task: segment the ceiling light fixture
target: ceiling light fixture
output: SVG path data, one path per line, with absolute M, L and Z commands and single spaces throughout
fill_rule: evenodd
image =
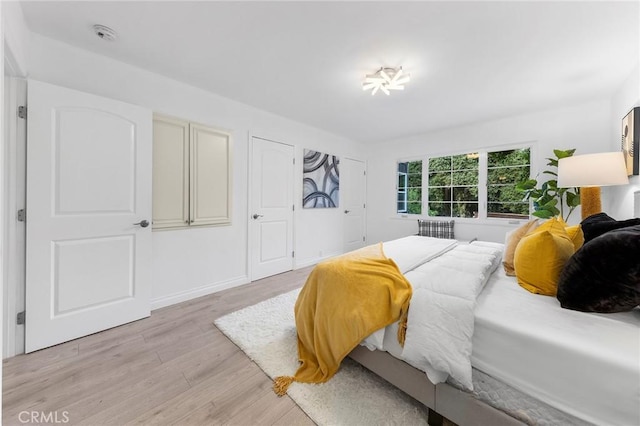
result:
M 363 90 L 372 90 L 372 95 L 375 95 L 379 90 L 388 95 L 390 94 L 390 90 L 404 90 L 404 84 L 410 81 L 410 74 L 404 73 L 402 67 L 396 68 L 382 67 L 372 75 L 366 75 L 362 86 Z

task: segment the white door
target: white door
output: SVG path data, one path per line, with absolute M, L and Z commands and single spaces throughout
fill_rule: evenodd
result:
M 252 137 L 252 165 L 250 222 L 251 254 L 251 279 L 255 280 L 288 271 L 293 269 L 293 186 L 294 150 L 293 146 L 270 141 L 264 139 Z
M 351 251 L 365 246 L 365 222 L 366 184 L 365 163 L 361 161 L 345 158 L 341 163 L 342 170 L 341 185 L 341 191 L 343 194 L 345 240 L 344 241 L 344 248 L 345 252 Z
M 30 80 L 28 89 L 26 317 L 26 351 L 30 352 L 148 316 L 150 312 L 151 266 L 151 206 L 152 113 L 144 108 L 36 81 Z

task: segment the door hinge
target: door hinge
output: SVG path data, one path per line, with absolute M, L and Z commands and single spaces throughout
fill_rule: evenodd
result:
M 363 242 L 365 242 L 365 236 L 362 237 Z
M 25 106 L 19 106 L 18 109 L 18 117 L 22 119 L 26 119 L 27 117 L 27 107 Z
M 295 157 L 291 160 L 293 160 L 293 164 L 295 165 Z
M 21 325 L 25 324 L 26 318 L 26 312 L 24 311 L 17 313 L 16 317 L 16 321 L 17 325 Z
M 295 251 L 292 251 L 292 258 L 296 257 L 295 256 Z
M 17 213 L 17 220 L 20 222 L 25 222 L 26 220 L 26 213 L 25 209 L 19 209 Z
M 292 211 L 295 211 L 295 205 L 296 204 L 292 205 Z
M 366 203 L 364 203 L 363 206 L 363 208 L 366 208 Z

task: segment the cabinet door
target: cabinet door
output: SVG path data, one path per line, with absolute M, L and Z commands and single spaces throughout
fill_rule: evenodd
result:
M 189 225 L 189 123 L 185 121 L 154 115 L 153 126 L 153 228 L 168 228 L 183 227 Z
M 229 134 L 224 132 L 196 124 L 190 123 L 190 155 L 191 159 L 190 182 L 190 199 L 191 225 L 212 225 L 229 224 L 231 220 L 231 138 Z

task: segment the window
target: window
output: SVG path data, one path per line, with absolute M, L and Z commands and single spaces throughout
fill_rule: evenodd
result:
M 404 162 L 398 163 L 397 178 L 397 213 L 418 214 L 422 214 L 422 160 L 418 161 Z
M 460 217 L 478 217 L 478 161 L 479 155 L 474 153 L 460 155 L 430 158 L 428 162 L 428 212 L 429 216 Z
M 529 218 L 529 203 L 523 200 L 523 195 L 515 190 L 516 183 L 530 178 L 530 146 L 497 151 L 481 150 L 476 152 L 429 158 L 423 160 L 399 162 L 397 172 L 397 214 L 424 214 L 433 217 L 487 218 Z M 423 171 L 425 175 L 424 208 L 423 203 L 422 179 Z
M 518 218 L 527 218 L 529 214 L 529 201 L 523 201 L 523 194 L 515 190 L 515 184 L 530 178 L 530 148 L 509 150 L 489 152 L 487 164 L 487 217 Z
M 231 224 L 231 135 L 225 132 L 179 119 L 154 115 L 153 128 L 153 228 L 179 228 L 209 225 L 222 225 Z

